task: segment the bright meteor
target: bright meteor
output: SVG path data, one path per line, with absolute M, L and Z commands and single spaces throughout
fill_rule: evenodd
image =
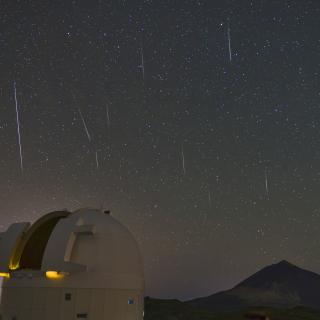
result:
M 88 138 L 89 142 L 91 142 L 91 137 L 89 132 L 84 118 L 80 109 L 81 108 L 78 108 L 79 114 L 82 120 L 85 131 Z
M 16 117 L 17 131 L 19 148 L 20 160 L 20 165 L 21 171 L 23 174 L 23 160 L 22 151 L 21 138 L 20 127 L 19 112 L 19 108 L 17 98 L 16 83 L 14 80 L 13 84 L 14 90 L 14 96 L 16 113 Z

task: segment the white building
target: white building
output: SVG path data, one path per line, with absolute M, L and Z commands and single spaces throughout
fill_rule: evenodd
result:
M 16 223 L 11 225 L 5 233 L 1 234 L 0 251 L 0 271 L 3 278 L 1 305 L 2 320 L 67 320 L 76 319 L 103 320 L 141 320 L 143 315 L 144 281 L 142 261 L 137 244 L 130 232 L 110 215 L 99 210 L 89 209 L 81 209 L 72 213 L 65 211 L 60 211 L 47 214 L 31 225 L 27 223 Z

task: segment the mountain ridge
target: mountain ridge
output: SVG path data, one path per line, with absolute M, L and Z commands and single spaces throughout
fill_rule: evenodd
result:
M 197 298 L 186 302 L 189 305 L 206 309 L 207 310 L 237 310 L 254 306 L 262 306 L 282 308 L 289 308 L 301 306 L 320 309 L 320 275 L 316 273 L 301 268 L 285 260 L 283 260 L 278 263 L 267 266 L 258 271 L 241 282 L 229 290 L 223 291 L 204 297 Z

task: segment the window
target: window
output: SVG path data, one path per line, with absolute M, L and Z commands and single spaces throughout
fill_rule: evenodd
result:
M 66 301 L 70 301 L 71 299 L 71 293 L 66 293 L 65 295 L 65 299 Z
M 129 298 L 128 301 L 128 305 L 130 305 L 134 304 L 134 299 Z

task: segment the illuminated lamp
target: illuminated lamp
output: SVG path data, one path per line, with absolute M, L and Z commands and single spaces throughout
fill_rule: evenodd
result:
M 49 279 L 60 279 L 64 278 L 67 274 L 66 273 L 62 273 L 58 271 L 46 271 L 46 277 Z

